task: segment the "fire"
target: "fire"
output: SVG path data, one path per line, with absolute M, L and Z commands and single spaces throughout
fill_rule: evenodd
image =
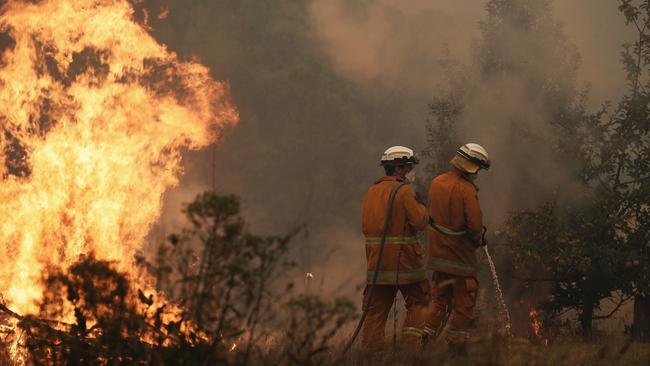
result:
M 14 311 L 23 314 L 35 313 L 43 290 L 40 279 L 48 266 L 67 266 L 84 253 L 94 253 L 97 258 L 115 261 L 121 270 L 135 275 L 133 254 L 141 245 L 151 225 L 160 215 L 163 191 L 177 183 L 181 168 L 181 150 L 198 149 L 214 142 L 222 128 L 237 121 L 237 112 L 230 103 L 225 85 L 211 79 L 209 69 L 195 61 L 184 62 L 149 35 L 144 27 L 134 21 L 134 10 L 127 0 L 43 0 L 36 3 L 14 0 L 6 3 L 0 11 L 0 31 L 8 33 L 14 44 L 3 52 L 0 64 L 0 116 L 3 132 L 0 136 L 0 217 L 0 238 L 3 254 L 0 258 L 0 292 Z
M 529 317 L 531 321 L 531 326 L 535 336 L 541 337 L 541 327 L 542 329 L 541 322 L 537 317 L 537 311 L 533 309 L 532 308 L 529 312 Z
M 531 329 L 533 333 L 532 335 L 537 339 L 541 340 L 545 344 L 543 345 L 548 345 L 548 339 L 542 335 L 542 323 L 539 319 L 539 314 L 534 308 L 530 308 L 528 315 L 530 320 Z

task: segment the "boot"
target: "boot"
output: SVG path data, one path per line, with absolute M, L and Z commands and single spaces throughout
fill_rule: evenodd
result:
M 450 353 L 454 358 L 459 357 L 467 357 L 467 352 L 466 343 L 450 343 L 452 342 L 448 343 L 448 348 Z

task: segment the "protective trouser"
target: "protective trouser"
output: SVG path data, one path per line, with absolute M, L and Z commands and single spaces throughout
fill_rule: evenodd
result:
M 376 285 L 373 291 L 372 301 L 369 305 L 368 313 L 362 330 L 361 339 L 362 346 L 367 349 L 382 347 L 384 343 L 386 322 L 398 290 L 401 292 L 405 299 L 405 306 L 407 310 L 406 318 L 403 325 L 402 332 L 402 344 L 408 347 L 418 347 L 422 341 L 425 316 L 430 300 L 430 286 L 428 280 L 424 280 L 419 282 L 402 285 Z M 364 291 L 363 306 L 366 307 L 368 293 L 371 285 L 367 285 Z
M 450 325 L 447 334 L 447 341 L 455 345 L 464 345 L 469 338 L 469 329 L 473 327 L 477 317 L 475 311 L 478 286 L 478 280 L 474 277 L 466 277 L 454 275 L 442 272 L 434 272 L 431 292 L 432 294 L 432 300 L 426 315 L 426 322 L 424 330 L 426 337 L 435 339 L 442 330 L 451 314 Z

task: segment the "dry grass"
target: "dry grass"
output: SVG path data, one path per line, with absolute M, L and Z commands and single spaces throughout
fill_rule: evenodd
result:
M 516 366 L 520 365 L 541 366 L 569 365 L 574 366 L 609 365 L 635 365 L 646 366 L 650 365 L 650 348 L 648 343 L 632 342 L 622 336 L 601 336 L 587 342 L 578 337 L 568 337 L 556 340 L 548 346 L 540 344 L 533 344 L 524 339 L 513 339 L 509 347 L 503 338 L 488 338 L 470 343 L 468 347 L 468 358 L 454 358 L 449 355 L 445 343 L 440 341 L 427 347 L 425 351 L 415 357 L 410 352 L 399 352 L 396 356 L 392 351 L 392 346 L 388 345 L 383 353 L 363 354 L 361 352 L 353 353 L 343 360 L 342 365 L 407 365 L 411 366 L 428 365 L 501 365 Z

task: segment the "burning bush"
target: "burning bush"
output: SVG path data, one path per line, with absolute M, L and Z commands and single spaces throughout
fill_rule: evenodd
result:
M 151 274 L 165 295 L 137 288 L 142 281 L 118 270 L 115 263 L 99 259 L 93 255 L 83 256 L 68 268 L 51 268 L 44 279 L 44 291 L 38 314 L 31 316 L 16 314 L 3 305 L 4 322 L 14 321 L 19 329 L 7 342 L 14 345 L 6 351 L 14 362 L 22 357 L 33 364 L 110 364 L 115 363 L 194 364 L 199 361 L 209 364 L 308 364 L 321 363 L 342 327 L 354 318 L 355 308 L 348 299 L 337 299 L 331 303 L 314 296 L 292 296 L 292 283 L 285 278 L 294 266 L 287 258 L 289 242 L 299 230 L 283 236 L 261 237 L 245 232 L 245 220 L 239 216 L 239 199 L 234 196 L 222 196 L 209 192 L 200 195 L 184 209 L 191 227 L 160 245 L 154 262 L 140 256 L 137 261 Z
M 4 312 L 14 317 L 20 330 L 14 336 L 19 348 L 11 355 L 14 362 L 22 360 L 34 364 L 56 364 L 66 365 L 75 364 L 156 363 L 163 360 L 186 364 L 190 362 L 196 349 L 207 347 L 207 340 L 188 320 L 176 319 L 167 309 L 168 304 L 158 301 L 154 305 L 153 296 L 145 297 L 141 291 L 134 289 L 134 284 L 127 274 L 117 271 L 113 263 L 97 259 L 91 255 L 83 257 L 66 270 L 54 269 L 44 280 L 46 285 L 39 313 L 33 316 L 21 316 L 3 308 Z M 208 358 L 214 362 L 219 360 L 217 349 Z M 69 315 L 70 322 L 51 320 L 64 318 Z M 23 347 L 28 353 L 23 352 Z

